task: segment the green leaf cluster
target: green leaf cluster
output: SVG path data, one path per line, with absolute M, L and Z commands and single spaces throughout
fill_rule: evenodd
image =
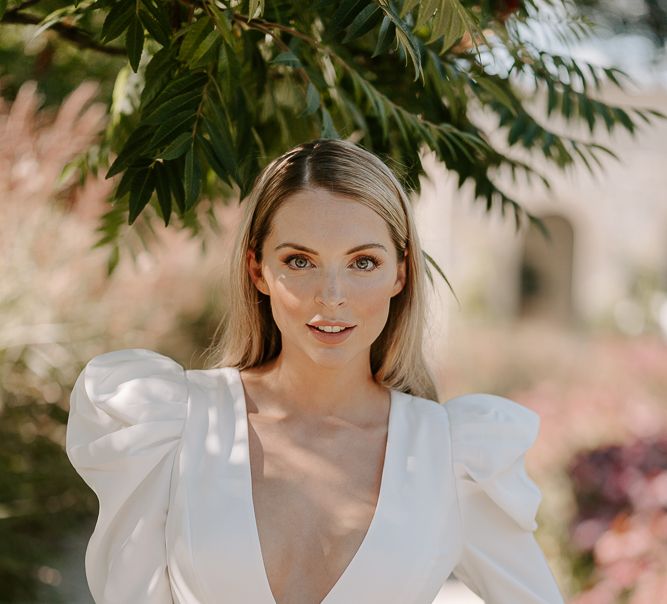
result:
M 541 221 L 494 182 L 502 169 L 550 184 L 534 166 L 494 147 L 474 116 L 478 106 L 493 112 L 510 148 L 518 146 L 538 154 L 541 160 L 565 168 L 580 162 L 590 170 L 601 166 L 600 153 L 616 158 L 613 151 L 593 140 L 599 124 L 611 132 L 618 127 L 635 134 L 639 124 L 667 116 L 653 109 L 613 106 L 599 99 L 603 86 L 623 86 L 630 76 L 615 67 L 601 67 L 536 48 L 524 32 L 540 20 L 539 5 L 533 0 L 513 4 L 492 0 L 352 0 L 311 2 L 244 0 L 84 0 L 38 16 L 40 3 L 7 4 L 2 22 L 35 21 L 74 42 L 126 56 L 128 66 L 119 73 L 111 109 L 113 118 L 96 157 L 112 157 L 107 176 L 117 178 L 112 207 L 101 222 L 99 245 L 111 245 L 110 271 L 116 263 L 123 225 L 157 216 L 167 225 L 176 213 L 182 226 L 198 232 L 198 208 L 211 210 L 211 201 L 246 196 L 259 170 L 286 148 L 315 137 L 351 137 L 389 162 L 407 186 L 418 191 L 422 152 L 427 147 L 457 175 L 460 185 L 472 180 L 476 197 L 488 209 L 512 210 L 518 229 L 525 219 L 541 227 Z M 566 8 L 568 17 L 559 22 L 556 33 L 564 40 L 581 39 L 590 31 L 590 22 L 570 10 L 570 1 L 546 0 L 546 5 Z M 585 123 L 592 138 L 586 141 L 554 130 L 544 119 L 557 114 L 573 124 Z M 506 71 L 489 68 L 499 56 L 510 57 Z M 544 111 L 534 111 L 535 100 L 544 98 Z M 525 83 L 544 95 L 533 98 Z

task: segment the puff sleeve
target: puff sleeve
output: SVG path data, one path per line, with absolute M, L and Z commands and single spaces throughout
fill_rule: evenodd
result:
M 533 534 L 537 527 L 536 514 L 542 498 L 541 491 L 528 475 L 525 468 L 525 454 L 535 441 L 539 431 L 540 418 L 537 413 L 509 399 L 491 394 L 469 394 L 452 399 L 444 404 L 450 419 L 453 464 L 464 539 L 460 558 L 452 573 L 488 604 L 563 604 L 563 598 L 543 553 Z
M 97 496 L 99 503 L 97 522 L 86 550 L 85 567 L 89 588 L 96 604 L 171 604 L 172 599 L 166 565 L 165 528 L 172 469 L 185 422 L 188 398 L 187 379 L 183 367 L 170 358 L 146 349 L 123 349 L 96 356 L 89 361 L 77 378 L 70 399 L 70 408 L 66 434 L 66 452 L 72 465 Z

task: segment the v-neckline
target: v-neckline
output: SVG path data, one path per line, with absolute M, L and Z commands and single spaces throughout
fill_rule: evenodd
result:
M 249 435 L 249 425 L 246 396 L 239 368 L 232 367 L 233 384 L 235 389 L 234 402 L 237 426 L 241 429 L 235 431 L 235 448 L 240 446 L 244 457 L 243 461 L 246 485 L 244 496 L 247 500 L 246 508 L 249 515 L 249 523 L 252 528 L 252 537 L 259 570 L 266 595 L 266 604 L 277 604 L 270 585 L 262 551 L 252 489 L 252 474 L 250 460 Z M 373 515 L 361 543 L 343 571 L 319 604 L 333 604 L 337 592 L 344 588 L 344 582 L 348 580 L 356 567 L 362 562 L 365 551 L 370 547 L 369 543 L 373 538 L 383 517 L 383 503 L 390 488 L 388 481 L 393 452 L 393 436 L 398 394 L 398 390 L 390 389 L 390 404 L 388 417 L 387 434 L 379 492 Z

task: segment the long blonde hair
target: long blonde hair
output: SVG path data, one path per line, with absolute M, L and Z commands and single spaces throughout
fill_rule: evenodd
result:
M 231 259 L 227 283 L 227 306 L 210 347 L 207 366 L 213 368 L 232 366 L 242 369 L 258 366 L 276 357 L 281 349 L 281 334 L 272 317 L 269 297 L 258 291 L 247 272 L 247 249 L 255 250 L 257 261 L 261 263 L 263 244 L 270 231 L 274 214 L 289 196 L 303 189 L 321 188 L 352 198 L 373 210 L 387 222 L 399 262 L 407 249 L 405 287 L 391 299 L 387 322 L 380 335 L 372 345 L 370 355 L 371 371 L 377 383 L 417 396 L 437 401 L 437 393 L 432 375 L 425 363 L 423 353 L 423 338 L 427 312 L 425 287 L 428 275 L 410 203 L 406 193 L 391 169 L 376 155 L 351 142 L 333 139 L 317 139 L 293 148 L 268 164 L 256 178 L 248 198 L 243 202 L 244 208 Z

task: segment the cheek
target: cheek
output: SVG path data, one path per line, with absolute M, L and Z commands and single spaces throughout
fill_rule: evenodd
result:
M 301 319 L 304 314 L 304 307 L 309 303 L 311 288 L 306 283 L 307 279 L 291 279 L 279 274 L 266 275 L 271 293 L 270 301 L 273 317 L 279 327 L 287 327 L 287 322 L 292 320 L 297 317 Z
M 377 278 L 359 279 L 352 290 L 354 292 L 349 301 L 353 305 L 355 314 L 360 320 L 364 320 L 368 325 L 377 323 L 382 326 L 386 320 L 389 310 L 393 285 L 394 282 L 385 276 L 380 276 Z

